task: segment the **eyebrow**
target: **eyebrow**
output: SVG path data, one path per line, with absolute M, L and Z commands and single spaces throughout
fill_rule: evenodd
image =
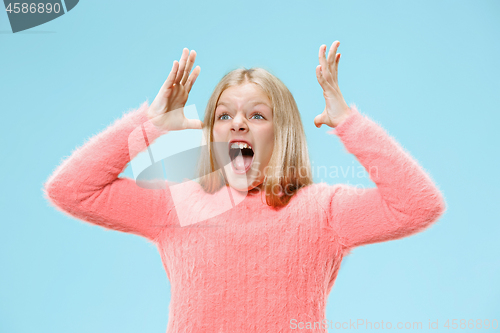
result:
M 261 101 L 253 101 L 248 104 L 251 106 L 259 105 L 261 104 L 266 106 L 272 109 L 272 107 L 265 103 Z M 226 103 L 222 102 L 219 102 L 216 106 L 216 107 L 220 105 L 227 106 L 225 107 L 230 107 L 230 105 Z

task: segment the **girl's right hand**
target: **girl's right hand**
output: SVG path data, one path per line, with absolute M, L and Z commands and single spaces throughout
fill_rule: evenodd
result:
M 201 129 L 203 124 L 200 120 L 194 119 L 187 119 L 184 114 L 184 107 L 187 101 L 190 90 L 200 72 L 200 66 L 198 66 L 190 73 L 196 57 L 196 53 L 193 49 L 189 54 L 189 49 L 184 48 L 181 57 L 180 62 L 174 61 L 172 69 L 166 80 L 162 86 L 157 96 L 147 110 L 147 116 L 154 125 L 162 130 L 166 130 L 170 131 L 188 129 Z

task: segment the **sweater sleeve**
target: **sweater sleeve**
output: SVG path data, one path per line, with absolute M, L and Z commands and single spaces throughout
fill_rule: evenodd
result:
M 75 218 L 110 229 L 126 232 L 142 236 L 154 242 L 165 224 L 172 206 L 172 202 L 167 188 L 159 189 L 149 189 L 138 186 L 134 180 L 126 177 L 117 177 L 132 159 L 160 136 L 167 133 L 155 127 L 149 120 L 146 114 L 148 103 L 144 102 L 138 109 L 126 112 L 110 126 L 100 133 L 92 137 L 82 146 L 74 150 L 72 154 L 59 165 L 45 183 L 43 189 L 44 196 L 57 209 Z
M 376 123 L 358 111 L 356 105 L 352 104 L 350 116 L 328 133 L 337 135 L 343 143 L 347 151 L 353 154 L 368 173 L 372 181 L 376 184 L 376 188 L 362 188 L 345 184 L 333 185 L 329 202 L 331 224 L 339 237 L 340 242 L 347 248 L 402 238 L 421 231 L 427 228 L 445 212 L 446 206 L 444 198 L 429 176 L 410 155 L 407 151 L 403 148 Z

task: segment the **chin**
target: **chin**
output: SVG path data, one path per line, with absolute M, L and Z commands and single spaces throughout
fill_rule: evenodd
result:
M 227 179 L 226 179 L 230 187 L 240 192 L 247 192 L 251 190 L 259 187 L 264 182 L 261 180 L 256 180 L 254 176 L 250 173 L 242 174 L 237 174 L 233 172 L 231 166 L 225 166 L 224 168 Z

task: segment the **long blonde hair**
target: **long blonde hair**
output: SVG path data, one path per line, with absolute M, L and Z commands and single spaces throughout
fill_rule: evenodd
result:
M 282 81 L 264 69 L 258 68 L 240 68 L 233 70 L 225 75 L 216 86 L 207 104 L 204 120 L 204 130 L 205 142 L 209 143 L 201 153 L 199 164 L 199 171 L 200 184 L 206 193 L 214 193 L 227 183 L 211 149 L 211 144 L 213 140 L 213 129 L 215 118 L 215 110 L 219 99 L 224 90 L 230 87 L 250 83 L 258 85 L 267 95 L 272 103 L 274 134 L 274 145 L 272 155 L 266 170 L 263 185 L 266 195 L 266 203 L 273 207 L 285 206 L 296 192 L 301 188 L 313 183 L 305 135 L 298 108 L 291 93 Z

